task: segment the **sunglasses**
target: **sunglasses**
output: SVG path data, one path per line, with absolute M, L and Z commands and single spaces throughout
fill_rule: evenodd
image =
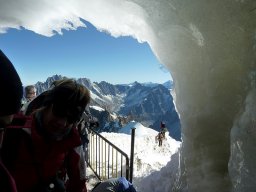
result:
M 52 113 L 57 117 L 63 118 L 67 118 L 67 122 L 70 124 L 72 124 L 78 122 L 81 118 L 83 112 L 81 108 L 82 107 L 76 106 L 78 107 L 69 108 L 55 104 L 53 104 L 52 109 Z

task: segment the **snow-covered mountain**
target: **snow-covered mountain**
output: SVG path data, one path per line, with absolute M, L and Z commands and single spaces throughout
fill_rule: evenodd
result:
M 98 132 L 106 131 L 104 132 L 112 131 L 116 132 L 130 121 L 134 120 L 141 123 L 145 126 L 150 127 L 158 131 L 160 130 L 160 122 L 164 121 L 168 129 L 170 134 L 174 139 L 179 140 L 181 139 L 180 123 L 179 118 L 174 106 L 172 96 L 170 93 L 170 87 L 171 83 L 166 82 L 165 85 L 154 83 L 143 83 L 135 82 L 131 84 L 120 84 L 114 85 L 104 81 L 98 82 L 92 82 L 86 78 L 80 78 L 75 80 L 90 90 L 91 94 L 90 112 L 94 116 L 98 118 L 100 125 Z M 62 75 L 56 75 L 48 78 L 44 83 L 40 82 L 36 83 L 38 94 L 48 89 L 53 81 L 64 78 Z
M 162 85 L 169 89 L 173 89 L 173 81 L 169 81 L 171 80 L 164 82 Z

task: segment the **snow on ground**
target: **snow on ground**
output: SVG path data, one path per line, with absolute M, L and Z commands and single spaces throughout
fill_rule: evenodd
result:
M 171 138 L 167 132 L 166 134 L 166 138 L 163 142 L 163 146 L 159 147 L 157 141 L 156 143 L 155 137 L 158 133 L 158 132 L 150 128 L 145 127 L 141 124 L 133 121 L 126 126 L 120 130 L 120 133 L 102 133 L 100 134 L 109 140 L 121 149 L 130 156 L 131 128 L 135 128 L 134 168 L 133 177 L 133 183 L 139 192 L 169 192 L 173 184 L 175 179 L 178 172 L 178 152 L 181 143 Z

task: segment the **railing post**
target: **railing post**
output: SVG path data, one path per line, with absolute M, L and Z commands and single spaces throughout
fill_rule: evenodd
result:
M 137 128 L 132 128 L 131 139 L 131 147 L 130 162 L 130 181 L 132 184 L 133 175 L 133 171 L 134 157 L 134 150 L 135 136 L 135 129 Z

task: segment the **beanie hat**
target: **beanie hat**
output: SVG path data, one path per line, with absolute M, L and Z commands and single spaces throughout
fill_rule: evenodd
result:
M 21 105 L 21 101 L 23 94 L 23 90 L 22 83 L 19 76 L 11 62 L 0 49 L 0 85 L 1 89 L 0 98 L 0 116 L 4 116 L 13 114 L 17 113 L 20 109 Z

